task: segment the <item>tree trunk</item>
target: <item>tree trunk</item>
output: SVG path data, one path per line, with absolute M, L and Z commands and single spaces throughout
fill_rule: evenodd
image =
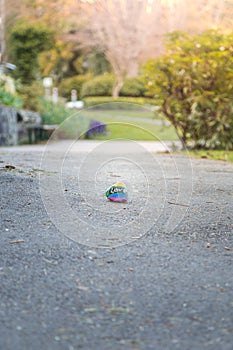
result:
M 123 86 L 124 82 L 124 78 L 126 77 L 130 78 L 139 76 L 138 75 L 139 65 L 136 59 L 132 61 L 128 68 L 127 72 L 126 73 L 126 69 L 121 71 L 118 67 L 120 66 L 110 61 L 111 65 L 112 63 L 113 70 L 115 74 L 116 78 L 116 83 L 113 88 L 113 92 L 112 96 L 115 98 L 119 97 L 119 95 L 120 91 Z
M 113 92 L 112 96 L 115 98 L 119 97 L 119 95 L 120 91 L 123 86 L 124 81 L 123 77 L 117 77 L 117 79 L 116 83 L 113 88 Z
M 5 56 L 5 48 L 6 50 L 5 43 L 5 13 L 5 0 L 0 0 L 0 63 L 3 63 Z
M 138 76 L 139 68 L 139 63 L 137 62 L 137 58 L 134 58 L 131 62 L 128 68 L 127 75 L 128 78 L 133 78 Z

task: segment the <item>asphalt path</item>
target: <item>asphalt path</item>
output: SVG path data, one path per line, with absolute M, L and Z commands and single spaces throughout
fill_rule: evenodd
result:
M 177 349 L 210 350 L 231 350 L 233 342 L 233 277 L 232 268 L 233 246 L 233 164 L 205 159 L 190 159 L 187 155 L 151 154 L 162 149 L 139 143 L 85 143 L 71 144 L 63 142 L 44 146 L 26 146 L 0 149 L 0 303 L 0 350 L 46 349 L 57 350 L 133 350 L 172 350 Z M 129 192 L 129 202 L 124 204 L 110 202 L 103 196 L 106 185 L 123 180 L 126 182 Z

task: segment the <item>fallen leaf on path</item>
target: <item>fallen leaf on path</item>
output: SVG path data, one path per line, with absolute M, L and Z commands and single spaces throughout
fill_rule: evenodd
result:
M 180 203 L 179 203 L 168 201 L 169 204 L 180 206 L 189 207 L 189 205 L 188 204 Z
M 119 308 L 112 308 L 108 310 L 110 311 L 109 312 L 113 314 L 121 314 L 130 313 L 130 310 L 129 309 Z
M 81 285 L 77 285 L 79 286 L 77 288 L 82 291 L 88 291 L 89 289 L 89 287 Z
M 9 242 L 9 244 L 15 244 L 20 243 L 24 243 L 25 241 L 21 239 L 17 239 L 19 240 L 14 240 Z
M 57 261 L 48 259 L 44 257 L 43 256 L 43 260 L 47 263 L 54 265 L 57 265 L 59 263 Z
M 85 308 L 84 311 L 89 313 L 96 312 L 99 310 L 96 308 Z
M 210 248 L 215 247 L 209 243 L 207 243 L 206 248 Z
M 228 251 L 232 251 L 232 248 L 228 247 L 229 246 L 224 246 L 224 249 Z
M 59 333 L 63 333 L 67 332 L 71 330 L 71 328 L 58 328 L 57 331 Z
M 12 165 L 5 165 L 5 168 L 8 169 L 15 169 L 16 167 Z

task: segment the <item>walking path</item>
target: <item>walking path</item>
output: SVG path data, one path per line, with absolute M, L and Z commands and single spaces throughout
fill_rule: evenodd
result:
M 225 162 L 194 159 L 170 154 L 150 154 L 155 150 L 150 143 L 106 143 L 84 142 L 73 145 L 66 142 L 52 144 L 45 149 L 43 145 L 0 148 L 0 349 L 9 350 L 41 349 L 60 350 L 150 350 L 231 350 L 233 341 L 233 278 L 232 269 L 233 247 L 233 165 Z M 130 199 L 127 204 L 110 203 L 103 194 L 108 184 L 123 180 L 127 183 Z
M 160 141 L 162 142 L 154 141 L 130 141 L 137 144 L 149 152 L 156 153 L 171 151 L 174 149 L 172 148 L 180 149 L 182 144 L 178 141 Z M 41 144 L 37 145 L 28 145 L 8 147 L 0 147 L 0 153 L 25 153 L 23 152 L 31 153 L 29 152 L 35 153 L 40 152 L 38 153 L 43 153 L 46 148 L 46 144 Z M 79 152 L 89 152 L 99 146 L 103 144 L 103 141 L 89 140 L 80 140 L 76 142 L 75 149 Z M 65 148 L 73 141 L 68 141 L 64 140 L 66 141 L 51 142 L 50 146 L 57 150 Z M 115 143 L 117 147 L 121 146 L 122 152 L 124 149 L 126 153 L 127 151 L 124 145 L 128 142 L 126 141 L 111 141 L 112 144 Z M 106 145 L 110 141 L 105 141 Z

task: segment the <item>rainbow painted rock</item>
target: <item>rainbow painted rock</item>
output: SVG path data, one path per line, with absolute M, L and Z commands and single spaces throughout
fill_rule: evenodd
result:
M 116 183 L 107 189 L 105 193 L 107 198 L 111 201 L 118 202 L 126 202 L 128 199 L 128 195 L 126 187 L 124 183 Z

